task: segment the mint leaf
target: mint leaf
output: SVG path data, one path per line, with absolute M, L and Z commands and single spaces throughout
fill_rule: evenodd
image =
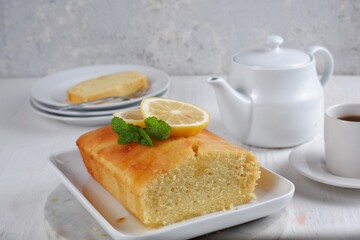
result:
M 171 132 L 171 128 L 165 121 L 157 119 L 156 117 L 149 117 L 144 120 L 146 127 L 146 133 L 150 135 L 152 137 L 157 140 L 163 140 L 169 137 Z
M 138 142 L 139 143 L 143 145 L 152 146 L 153 146 L 153 143 L 151 139 L 150 140 L 150 136 L 140 127 L 136 126 L 134 127 L 137 127 L 138 133 L 139 131 L 140 138 Z
M 123 119 L 116 117 L 115 116 L 112 120 L 112 128 L 118 135 L 118 143 L 123 144 L 127 144 L 137 140 L 137 136 L 135 132 L 131 129 Z
M 111 125 L 112 125 L 112 129 L 118 134 L 118 143 L 121 144 L 128 144 L 132 142 L 136 142 L 142 144 L 142 145 L 153 146 L 153 142 L 152 141 L 146 132 L 141 128 L 137 126 L 130 124 L 127 123 L 122 119 L 118 117 L 113 117 Z

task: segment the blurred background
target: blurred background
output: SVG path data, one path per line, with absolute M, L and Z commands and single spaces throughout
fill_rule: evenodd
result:
M 352 0 L 280 0 L 276 1 L 262 0 L 143 0 L 0 0 L 0 78 L 23 77 L 40 77 L 50 73 L 80 66 L 110 64 L 136 64 L 147 65 L 158 68 L 172 75 L 227 74 L 231 57 L 234 53 L 262 46 L 266 36 L 270 34 L 280 34 L 285 41 L 283 46 L 304 50 L 311 45 L 322 45 L 331 51 L 335 60 L 335 75 L 360 75 L 360 1 Z

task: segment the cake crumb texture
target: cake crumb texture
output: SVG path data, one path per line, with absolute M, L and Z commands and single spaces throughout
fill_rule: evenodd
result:
M 136 92 L 149 87 L 149 83 L 146 75 L 139 72 L 133 71 L 124 71 L 101 76 L 83 81 L 74 86 L 67 91 L 67 99 L 69 103 L 75 104 L 87 101 L 95 100 L 101 98 L 113 96 L 130 97 L 136 93 Z

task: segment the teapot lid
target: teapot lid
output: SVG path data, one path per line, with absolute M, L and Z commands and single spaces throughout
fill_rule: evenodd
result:
M 307 53 L 294 49 L 280 48 L 280 46 L 284 41 L 282 37 L 275 35 L 271 35 L 266 38 L 265 47 L 260 49 L 257 49 L 238 54 L 232 59 L 237 63 L 253 67 L 275 69 L 281 69 L 294 68 L 302 66 L 306 64 L 311 61 L 311 57 Z

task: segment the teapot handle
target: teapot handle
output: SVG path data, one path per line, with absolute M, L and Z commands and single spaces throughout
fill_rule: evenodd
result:
M 308 51 L 314 58 L 314 54 L 318 52 L 324 60 L 324 69 L 320 82 L 322 86 L 325 86 L 328 81 L 332 75 L 334 70 L 334 61 L 332 55 L 326 48 L 319 46 L 313 46 L 309 47 Z

